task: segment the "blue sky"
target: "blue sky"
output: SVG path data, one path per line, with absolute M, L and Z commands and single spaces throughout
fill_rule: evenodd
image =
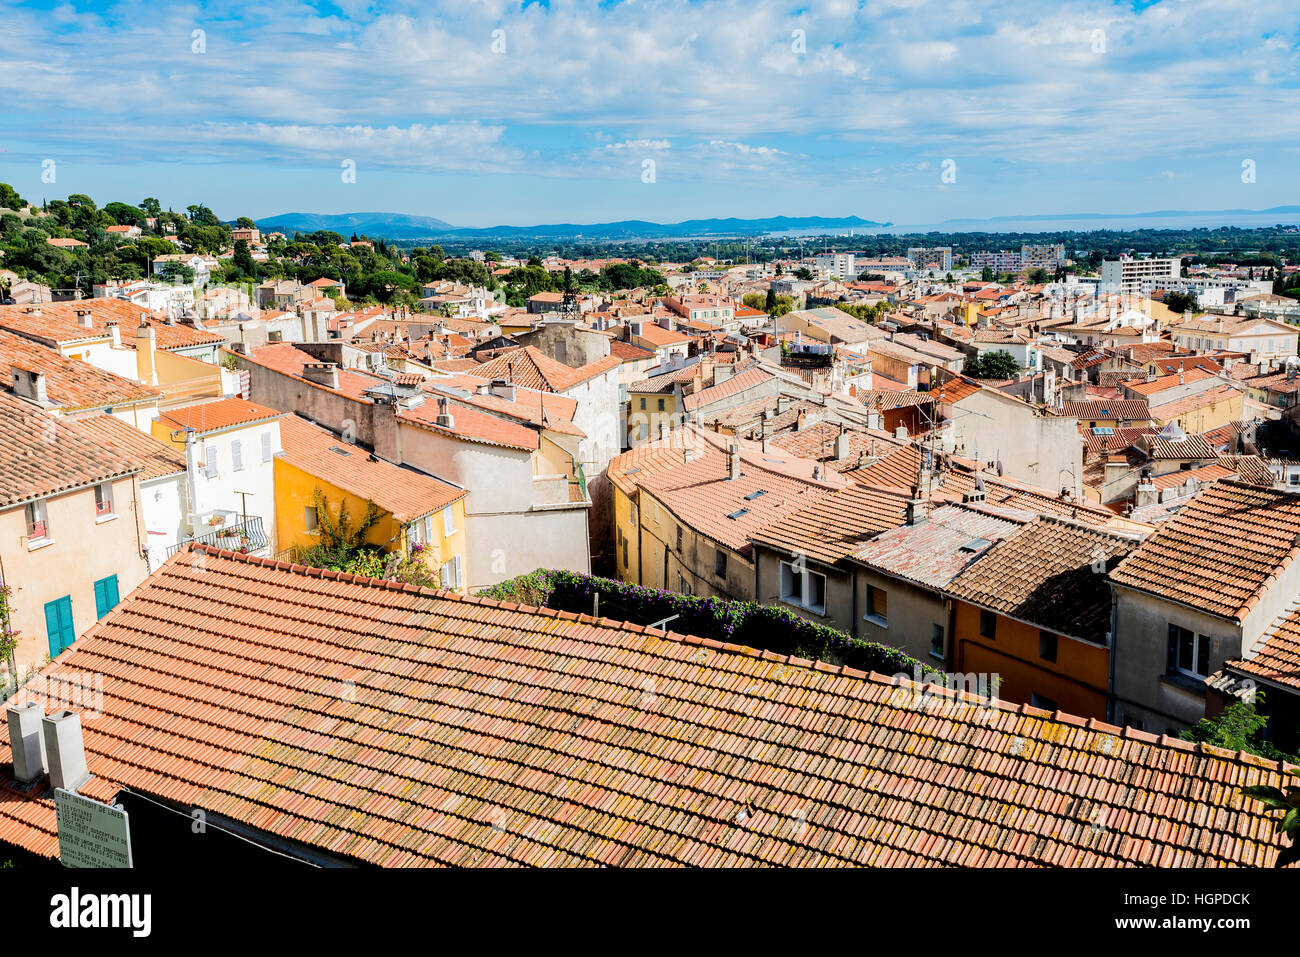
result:
M 1300 22 L 1294 0 L 1164 0 L 1158 2 L 902 0 L 667 0 L 420 3 L 57 3 L 0 1 L 5 50 L 0 64 L 0 178 L 31 200 L 85 191 L 101 202 L 155 197 L 178 208 L 202 200 L 222 216 L 388 210 L 430 215 L 466 226 L 642 218 L 663 221 L 712 216 L 849 215 L 904 224 L 1014 214 L 1270 207 L 1300 200 Z M 55 184 L 41 182 L 44 161 L 54 160 Z M 1255 182 L 1242 182 L 1242 162 L 1254 160 Z M 339 175 L 347 160 L 356 164 L 355 183 Z

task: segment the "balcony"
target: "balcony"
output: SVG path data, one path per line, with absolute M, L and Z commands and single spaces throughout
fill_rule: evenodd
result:
M 222 526 L 209 533 L 187 539 L 168 548 L 168 558 L 192 544 L 197 543 L 247 553 L 256 552 L 267 547 L 268 542 L 263 529 L 261 516 L 250 516 L 243 522 Z

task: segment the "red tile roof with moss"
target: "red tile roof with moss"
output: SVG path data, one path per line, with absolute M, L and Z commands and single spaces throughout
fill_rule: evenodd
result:
M 897 866 L 1269 866 L 1280 848 L 1268 814 L 1240 788 L 1285 783 L 1280 763 L 1020 705 L 988 708 L 939 690 L 948 706 L 917 709 L 913 690 L 883 676 L 575 614 L 510 605 L 198 547 L 177 554 L 48 668 L 104 675 L 102 714 L 83 725 L 92 800 L 112 801 L 123 787 L 352 861 L 384 866 L 631 866 L 862 865 Z M 59 850 L 49 785 L 0 801 L 0 839 L 46 857 Z M 13 781 L 7 740 L 0 744 L 0 788 Z

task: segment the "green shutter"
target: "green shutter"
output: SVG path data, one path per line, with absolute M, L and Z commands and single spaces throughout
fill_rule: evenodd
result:
M 44 605 L 50 656 L 55 657 L 72 644 L 76 638 L 70 596 L 64 597 Z
M 119 598 L 117 577 L 115 574 L 94 582 L 94 589 L 97 619 L 102 618 L 118 604 Z

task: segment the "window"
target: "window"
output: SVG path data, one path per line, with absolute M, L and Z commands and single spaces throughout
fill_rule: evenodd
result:
M 461 556 L 457 555 L 442 564 L 440 571 L 440 576 L 442 587 L 448 590 L 457 590 L 462 586 L 461 575 Z
M 640 410 L 646 410 L 647 406 L 647 401 L 644 397 L 640 399 Z
M 95 486 L 95 513 L 97 518 L 106 517 L 113 515 L 113 499 L 111 483 L 105 482 Z
M 678 580 L 678 592 L 684 595 L 691 595 L 692 592 L 690 584 L 684 576 L 679 573 Z
M 263 463 L 267 463 L 271 461 L 272 457 L 272 436 L 270 432 L 266 432 L 261 435 L 261 459 Z
M 780 587 L 780 596 L 782 601 L 803 607 L 818 614 L 825 614 L 825 589 L 826 579 L 824 575 L 796 567 L 792 562 L 781 562 L 780 567 L 781 580 Z
M 70 596 L 65 596 L 44 605 L 49 652 L 51 657 L 55 657 L 72 644 L 76 637 Z
M 865 619 L 884 627 L 888 627 L 888 598 L 887 591 L 878 587 L 868 585 L 866 597 L 867 611 Z
M 443 528 L 444 536 L 451 536 L 456 530 L 454 508 L 451 506 L 447 506 L 442 511 Z
M 1039 657 L 1050 662 L 1055 662 L 1057 659 L 1058 637 L 1052 633 L 1040 630 L 1039 641 Z
M 232 460 L 232 466 L 233 470 L 238 471 L 243 469 L 242 448 L 242 443 L 238 440 L 233 440 L 231 444 Z
M 683 528 L 679 524 L 676 529 L 676 552 L 681 553 L 683 546 Z
M 96 605 L 96 613 L 97 619 L 102 618 L 118 604 L 119 598 L 118 580 L 115 574 L 94 582 L 94 594 Z
M 304 520 L 305 530 L 309 533 L 316 533 L 319 529 L 319 515 L 317 509 L 311 505 L 304 508 Z
M 46 505 L 44 501 L 35 501 L 27 504 L 25 511 L 27 535 L 30 544 L 42 542 L 49 540 L 50 534 Z
M 215 478 L 219 475 L 218 454 L 218 448 L 209 445 L 205 449 L 205 478 Z
M 658 401 L 658 410 L 662 412 L 665 408 L 665 401 L 662 397 Z
M 1048 711 L 1054 711 L 1058 710 L 1058 705 L 1057 701 L 1037 693 L 1031 693 L 1031 706 Z
M 725 578 L 727 567 L 727 554 L 718 548 L 715 552 L 714 572 L 715 576 Z
M 932 656 L 942 659 L 945 657 L 944 642 L 944 626 L 932 623 L 931 635 L 930 652 Z
M 990 638 L 996 638 L 996 631 L 997 617 L 995 613 L 987 610 L 980 610 L 979 631 L 980 636 Z
M 1187 629 L 1170 624 L 1168 642 L 1168 669 L 1170 673 L 1180 673 L 1193 678 L 1204 678 L 1210 674 L 1210 636 L 1198 635 Z

